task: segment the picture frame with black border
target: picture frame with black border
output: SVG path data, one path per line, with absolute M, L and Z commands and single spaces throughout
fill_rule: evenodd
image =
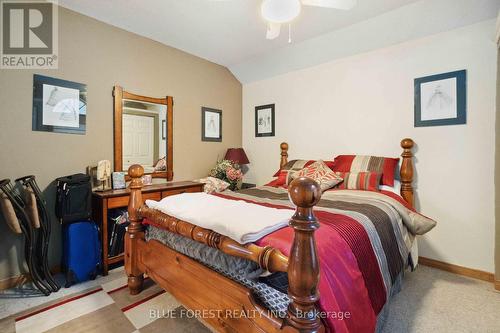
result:
M 466 124 L 466 102 L 467 98 L 466 83 L 467 70 L 459 70 L 440 74 L 417 78 L 414 81 L 414 127 L 440 126 L 451 125 Z
M 33 78 L 33 95 L 32 128 L 33 131 L 41 131 L 85 135 L 86 131 L 87 101 L 87 86 L 84 84 L 35 74 Z
M 275 104 L 266 104 L 268 105 L 255 106 L 255 137 L 271 137 L 275 136 Z
M 222 142 L 222 110 L 205 107 L 202 107 L 201 112 L 202 110 L 202 141 L 209 142 Z

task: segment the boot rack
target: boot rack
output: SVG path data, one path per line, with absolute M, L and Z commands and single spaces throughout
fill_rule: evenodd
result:
M 38 290 L 47 296 L 52 292 L 58 291 L 60 287 L 53 277 L 49 269 L 48 262 L 48 250 L 51 231 L 51 222 L 40 190 L 33 175 L 16 179 L 14 186 L 9 179 L 0 180 L 0 196 L 2 212 L 7 223 L 13 232 L 18 233 L 22 233 L 25 237 L 25 258 L 33 283 Z

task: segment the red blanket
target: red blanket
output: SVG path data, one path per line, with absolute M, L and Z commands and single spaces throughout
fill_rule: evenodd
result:
M 319 286 L 321 315 L 325 323 L 336 332 L 375 332 L 377 316 L 387 300 L 387 292 L 378 262 L 369 237 L 364 227 L 356 220 L 346 215 L 320 211 L 315 211 L 315 215 L 319 221 L 321 226 L 315 233 L 320 265 L 320 281 Z M 259 240 L 257 244 L 261 246 L 269 245 L 278 249 L 289 256 L 294 233 L 292 228 L 283 228 Z M 216 194 L 217 196 L 232 200 L 244 200 L 248 202 L 275 208 L 292 208 L 268 203 L 264 203 L 224 194 Z M 403 202 L 402 198 L 392 194 L 389 195 Z M 402 269 L 402 262 L 398 269 L 398 274 Z M 385 225 L 391 225 L 390 221 L 385 221 Z
M 320 314 L 330 331 L 363 333 L 361 332 L 375 332 L 378 315 L 386 303 L 392 287 L 396 283 L 408 262 L 408 258 L 413 237 L 407 229 L 410 217 L 406 216 L 405 224 L 397 209 L 383 199 L 389 196 L 404 204 L 402 198 L 388 192 L 376 196 L 339 190 L 334 193 L 325 193 L 315 209 L 315 214 L 320 223 L 320 228 L 315 232 L 320 268 L 320 278 L 319 287 L 320 297 L 319 306 L 321 310 Z M 288 198 L 287 190 L 262 187 L 239 192 L 227 192 L 215 195 L 230 200 L 242 200 L 264 206 L 277 208 L 294 209 Z M 273 246 L 288 256 L 294 235 L 293 228 L 285 227 L 266 236 L 255 243 L 261 246 Z

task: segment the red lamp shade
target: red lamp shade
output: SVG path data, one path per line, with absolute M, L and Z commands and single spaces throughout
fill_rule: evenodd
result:
M 250 163 L 246 154 L 243 148 L 229 148 L 226 153 L 225 158 L 227 160 L 229 160 L 240 165 L 248 164 Z

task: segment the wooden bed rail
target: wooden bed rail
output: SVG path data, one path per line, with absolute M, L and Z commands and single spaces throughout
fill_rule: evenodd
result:
M 131 197 L 128 208 L 130 221 L 129 232 L 131 236 L 142 231 L 142 219 L 146 218 L 165 229 L 173 233 L 178 234 L 195 241 L 217 249 L 227 254 L 256 262 L 262 268 L 271 272 L 287 272 L 288 266 L 288 258 L 282 254 L 279 250 L 269 246 L 263 247 L 258 246 L 252 243 L 246 244 L 241 244 L 229 238 L 211 230 L 203 228 L 165 214 L 158 210 L 152 209 L 143 204 L 141 189 L 142 185 L 141 177 L 145 174 L 141 165 L 134 165 L 129 168 L 129 175 L 133 181 L 130 186 L 131 192 Z
M 139 211 L 141 217 L 146 218 L 165 229 L 171 232 L 185 237 L 219 250 L 230 255 L 250 260 L 258 263 L 260 267 L 271 272 L 278 272 L 276 271 L 286 272 L 288 268 L 288 258 L 278 250 L 269 246 L 261 247 L 251 243 L 243 245 L 229 238 L 211 230 L 203 228 L 167 215 L 157 210 L 142 206 Z

